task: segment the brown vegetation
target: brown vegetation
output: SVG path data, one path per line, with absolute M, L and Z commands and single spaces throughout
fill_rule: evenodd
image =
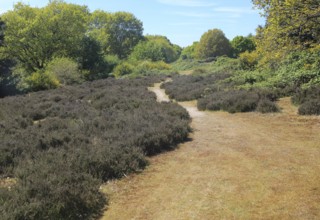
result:
M 296 107 L 292 106 L 289 98 L 283 98 L 278 103 L 283 112 L 275 114 L 245 113 L 230 114 L 223 112 L 199 112 L 202 114 L 190 114 L 193 118 L 192 126 L 195 132 L 191 135 L 192 141 L 180 145 L 180 149 L 151 158 L 151 165 L 141 174 L 136 174 L 119 181 L 112 181 L 104 186 L 103 190 L 111 195 L 109 208 L 102 219 L 320 219 L 320 176 L 319 172 L 320 140 L 319 132 L 320 126 L 320 118 L 316 116 L 298 116 Z M 185 102 L 181 105 L 195 111 L 196 102 Z

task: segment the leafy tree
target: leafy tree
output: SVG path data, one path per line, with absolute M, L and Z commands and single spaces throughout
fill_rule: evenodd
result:
M 226 55 L 230 55 L 231 53 L 231 45 L 228 39 L 227 39 L 222 31 L 218 29 L 212 29 L 203 34 L 197 47 L 197 54 L 198 58 L 203 59 L 220 56 Z
M 196 58 L 196 49 L 199 42 L 193 42 L 193 44 L 184 48 L 181 53 L 181 58 L 184 59 L 192 59 Z
M 54 57 L 77 57 L 81 44 L 83 38 L 87 29 L 87 23 L 86 21 L 89 14 L 86 6 L 80 6 L 73 4 L 68 4 L 58 0 L 56 1 L 51 1 L 45 8 L 33 8 L 27 5 L 20 3 L 16 4 L 13 10 L 2 15 L 3 19 L 6 24 L 4 45 L 6 54 L 10 57 L 17 59 L 30 72 L 34 72 L 45 67 L 48 62 Z
M 253 0 L 254 5 L 258 8 L 263 10 L 263 16 L 267 18 L 265 27 L 259 29 L 260 35 L 257 42 L 258 49 L 268 57 L 267 60 L 281 59 L 290 51 L 302 50 L 316 47 L 320 42 L 320 2 L 316 0 Z M 272 52 L 273 56 L 270 55 Z
M 92 15 L 90 22 L 90 33 L 95 39 L 99 41 L 103 48 L 105 54 L 113 54 L 117 56 L 122 59 L 128 56 L 139 41 L 143 39 L 143 26 L 141 21 L 136 18 L 133 14 L 127 12 L 123 12 L 109 13 L 101 11 L 95 11 Z
M 165 59 L 165 54 L 163 53 L 161 45 L 153 41 L 142 41 L 136 46 L 130 56 L 131 59 L 136 60 L 149 60 L 154 62 L 157 61 L 164 61 Z
M 235 57 L 239 56 L 239 54 L 248 51 L 246 52 L 251 52 L 256 49 L 255 43 L 252 37 L 236 36 L 231 42 L 232 47 L 233 49 L 234 55 Z
M 141 41 L 134 49 L 131 55 L 130 56 L 131 59 L 136 60 L 142 60 L 159 61 L 163 61 L 167 63 L 173 62 L 178 59 L 181 52 L 181 48 L 177 45 L 172 44 L 169 39 L 164 36 L 154 35 L 156 36 L 150 35 L 149 35 L 145 37 L 145 41 Z

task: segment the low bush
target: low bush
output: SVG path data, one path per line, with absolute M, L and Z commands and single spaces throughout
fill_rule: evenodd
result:
M 205 97 L 198 100 L 198 106 L 199 110 L 205 110 L 205 109 L 214 111 L 219 110 L 227 111 L 231 113 L 240 112 L 246 112 L 253 111 L 256 109 L 259 99 L 259 98 L 258 94 L 251 92 L 250 92 L 243 90 L 235 91 L 237 90 L 232 90 L 230 91 L 222 91 L 213 93 Z
M 312 99 L 314 100 L 309 100 L 300 105 L 299 110 L 298 108 L 298 113 L 301 115 L 320 115 L 320 99 Z
M 307 89 L 298 89 L 294 94 L 291 99 L 294 104 L 299 105 L 298 113 L 302 115 L 320 115 L 320 86 L 313 86 Z
M 256 110 L 257 111 L 262 113 L 266 113 L 279 112 L 280 110 L 278 106 L 277 107 L 276 103 L 267 99 L 261 99 L 258 103 Z
M 198 110 L 209 110 L 214 111 L 221 110 L 226 111 L 230 113 L 243 112 L 259 111 L 263 113 L 272 112 L 276 112 L 278 108 L 276 104 L 273 102 L 273 97 L 264 92 L 260 93 L 256 91 L 238 90 L 231 90 L 225 91 L 215 92 L 204 97 L 198 100 Z
M 121 64 L 120 64 L 114 68 L 113 73 L 114 76 L 118 78 L 133 73 L 134 69 L 134 67 L 130 64 L 125 62 Z
M 186 101 L 198 99 L 205 95 L 205 94 L 214 92 L 220 90 L 223 86 L 219 84 L 220 81 L 228 77 L 230 74 L 210 74 L 212 75 L 203 76 L 183 75 L 179 75 L 173 76 L 172 82 L 168 82 L 162 85 L 169 97 L 178 101 Z
M 309 101 L 314 100 L 320 100 L 320 86 L 313 86 L 307 89 L 297 89 L 291 99 L 293 103 L 297 105 L 302 104 Z
M 189 124 L 190 119 L 186 110 L 174 103 L 157 103 L 155 94 L 147 90 L 147 86 L 159 81 L 161 76 L 152 78 L 123 79 L 119 80 L 111 79 L 94 81 L 75 86 L 65 86 L 59 89 L 32 93 L 22 96 L 8 97 L 0 100 L 0 137 L 1 141 L 0 150 L 0 176 L 5 177 L 9 176 L 17 178 L 17 185 L 10 190 L 9 197 L 7 190 L 0 190 L 0 200 L 2 212 L 7 219 L 91 219 L 99 213 L 105 202 L 98 190 L 99 182 L 121 177 L 131 172 L 139 171 L 147 165 L 146 155 L 153 155 L 166 150 L 174 149 L 178 144 L 186 139 L 190 130 Z

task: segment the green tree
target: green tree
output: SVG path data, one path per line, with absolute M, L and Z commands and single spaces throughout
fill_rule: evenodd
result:
M 130 56 L 130 59 L 137 60 L 149 60 L 154 62 L 157 61 L 164 61 L 165 59 L 165 54 L 163 53 L 161 45 L 153 41 L 141 41 L 133 50 L 133 51 Z
M 260 29 L 261 35 L 260 41 L 257 42 L 261 52 L 271 53 L 276 51 L 278 53 L 283 54 L 287 52 L 312 48 L 318 46 L 320 42 L 320 2 L 317 0 L 253 0 L 254 5 L 258 8 L 263 10 L 263 14 L 266 18 L 266 24 L 264 28 Z
M 204 59 L 212 57 L 216 57 L 226 55 L 228 56 L 231 55 L 231 45 L 228 39 L 227 39 L 222 31 L 218 29 L 212 29 L 203 34 L 198 45 L 196 50 L 197 52 L 197 57 L 201 59 Z
M 181 52 L 181 48 L 177 45 L 172 44 L 169 39 L 164 36 L 155 35 L 148 35 L 145 37 L 145 41 L 141 41 L 134 49 L 131 55 L 130 56 L 131 59 L 138 60 L 162 61 L 169 63 L 173 62 L 178 59 Z
M 184 59 L 195 59 L 197 55 L 196 54 L 196 49 L 199 42 L 193 42 L 193 44 L 184 48 L 183 49 L 181 53 L 181 58 Z
M 19 3 L 14 6 L 14 10 L 8 12 L 2 15 L 2 17 L 6 25 L 5 32 L 4 51 L 9 57 L 17 59 L 29 72 L 34 72 L 45 67 L 48 62 L 54 57 L 72 57 L 74 58 L 78 56 L 82 40 L 85 35 L 87 28 L 87 18 L 89 14 L 86 6 L 80 6 L 73 4 L 68 4 L 61 1 L 50 1 L 52 2 L 43 8 L 33 8 L 25 4 Z
M 256 49 L 255 43 L 253 39 L 253 37 L 236 36 L 236 38 L 235 36 L 231 42 L 231 45 L 233 49 L 234 55 L 236 57 L 238 57 L 240 53 L 246 52 L 251 52 Z
M 107 13 L 102 11 L 95 11 L 92 15 L 90 22 L 90 33 L 96 40 L 100 42 L 105 54 L 113 54 L 117 56 L 122 59 L 127 58 L 132 51 L 135 46 L 143 39 L 143 25 L 141 21 L 136 18 L 133 14 L 126 12 Z

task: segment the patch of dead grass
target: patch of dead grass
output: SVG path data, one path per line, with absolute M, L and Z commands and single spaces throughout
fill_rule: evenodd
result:
M 193 116 L 192 125 L 194 132 L 191 136 L 192 141 L 181 144 L 177 150 L 150 158 L 151 165 L 144 172 L 130 176 L 121 180 L 111 182 L 103 186 L 103 191 L 111 195 L 109 207 L 102 219 L 320 219 L 320 134 L 320 117 L 314 116 L 297 116 L 296 107 L 292 106 L 289 99 L 285 98 L 280 100 L 279 104 L 282 109 L 282 113 L 264 115 L 257 113 L 250 113 L 230 114 L 222 112 L 201 112 L 201 117 Z M 195 107 L 195 102 L 180 103 L 188 109 Z

